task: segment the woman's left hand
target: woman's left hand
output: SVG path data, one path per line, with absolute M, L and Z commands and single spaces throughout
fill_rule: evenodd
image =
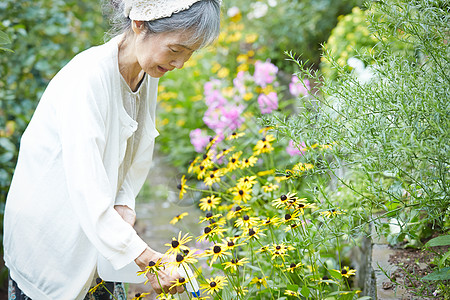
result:
M 131 225 L 132 226 L 134 226 L 136 219 L 136 215 L 134 211 L 132 209 L 125 205 L 115 205 L 114 208 L 119 214 L 123 219 L 125 221 Z

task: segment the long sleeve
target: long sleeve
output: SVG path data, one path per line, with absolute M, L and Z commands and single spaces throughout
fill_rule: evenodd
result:
M 66 92 L 67 98 L 61 101 L 57 109 L 57 115 L 64 167 L 70 201 L 82 228 L 88 238 L 101 254 L 110 261 L 113 266 L 118 269 L 133 261 L 148 246 L 136 233 L 132 226 L 125 222 L 113 208 L 116 196 L 116 186 L 111 171 L 104 162 L 104 156 L 108 133 L 107 123 L 109 108 L 113 104 L 112 99 L 108 99 L 107 90 L 100 79 L 87 75 L 71 87 L 70 91 Z M 127 205 L 131 205 L 131 201 L 126 201 Z

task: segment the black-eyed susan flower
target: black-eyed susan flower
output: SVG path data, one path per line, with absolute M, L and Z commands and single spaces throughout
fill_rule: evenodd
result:
M 255 156 L 251 156 L 247 158 L 241 160 L 240 167 L 240 169 L 245 169 L 254 166 L 258 160 L 259 159 Z
M 200 287 L 201 289 L 206 291 L 208 295 L 209 294 L 212 294 L 221 290 L 226 286 L 227 282 L 227 281 L 226 277 L 222 276 L 217 276 L 214 278 L 206 279 L 207 283 L 201 284 L 200 283 Z
M 356 270 L 352 269 L 351 270 L 348 266 L 344 266 L 341 271 L 337 270 L 334 270 L 340 273 L 343 277 L 349 278 L 351 276 L 356 274 Z
M 203 234 L 196 238 L 197 243 L 198 242 L 201 242 L 205 240 L 209 237 L 218 236 L 223 237 L 223 232 L 227 230 L 226 229 L 219 227 L 212 228 L 209 226 L 208 226 L 204 228 L 203 233 Z
M 285 290 L 285 291 L 284 295 L 298 297 L 296 298 L 300 298 L 300 294 L 297 292 L 290 290 Z
M 277 216 L 272 216 L 274 217 L 267 217 L 267 218 L 260 221 L 260 225 L 263 226 L 267 226 L 271 225 L 276 226 L 279 224 L 280 220 L 281 219 Z
M 347 211 L 346 210 L 342 210 L 338 207 L 339 208 L 334 208 L 324 211 L 320 212 L 320 215 L 324 216 L 328 218 L 329 218 L 333 217 L 337 215 L 343 214 Z
M 246 287 L 242 286 L 238 286 L 234 288 L 234 290 L 237 294 L 241 298 L 247 294 L 248 293 L 248 289 Z
M 136 272 L 138 276 L 144 275 L 142 276 L 147 276 L 147 274 L 156 274 L 160 269 L 164 267 L 164 265 L 162 262 L 162 258 L 161 258 L 156 261 L 150 261 L 148 265 L 143 271 Z M 149 281 L 148 277 L 145 283 L 145 284 Z
M 206 211 L 210 211 L 215 208 L 220 204 L 222 198 L 212 195 L 204 198 L 200 199 L 200 203 L 199 206 L 201 210 Z
M 226 245 L 227 250 L 233 250 L 237 247 L 244 245 L 246 244 L 244 243 L 239 243 L 238 241 L 240 238 L 240 236 L 236 236 L 238 237 L 226 237 L 226 239 L 222 240 L 222 244 L 225 245 Z
M 257 179 L 256 181 L 257 176 L 247 176 L 240 178 L 238 181 L 238 183 L 243 184 L 249 184 L 253 186 L 257 181 Z
M 162 293 L 158 295 L 157 298 L 157 299 L 162 300 L 176 300 L 174 296 L 171 294 L 166 294 Z
M 262 285 L 263 286 L 266 288 L 267 288 L 267 282 L 266 278 L 268 277 L 257 277 L 253 278 L 250 282 L 250 284 L 256 284 L 259 289 L 260 289 Z
M 194 159 L 194 160 L 190 162 L 188 169 L 188 172 L 189 174 L 194 172 L 194 170 L 195 166 L 200 159 L 198 156 Z
M 273 135 L 269 134 L 257 142 L 253 149 L 254 153 L 252 154 L 255 156 L 259 155 L 262 153 L 269 153 L 273 151 L 274 149 L 272 145 L 271 144 L 275 139 L 275 137 Z
M 302 266 L 304 265 L 300 262 L 298 263 L 291 263 L 285 270 L 285 271 L 293 273 L 294 271 L 298 269 Z
M 271 169 L 269 170 L 261 171 L 257 173 L 257 176 L 261 177 L 271 175 L 275 173 L 275 169 Z
M 210 149 L 218 140 L 220 137 L 221 136 L 217 135 L 213 138 L 210 138 L 210 140 L 206 147 L 206 149 Z
M 189 248 L 185 244 L 192 240 L 192 238 L 187 232 L 182 238 L 181 236 L 182 232 L 179 232 L 178 237 L 179 238 L 173 238 L 172 242 L 164 245 L 170 247 L 166 254 L 167 255 L 175 254 L 180 253 L 184 250 L 189 250 Z
M 230 172 L 231 171 L 238 169 L 240 164 L 239 157 L 242 155 L 242 151 L 241 151 L 234 153 L 229 159 L 227 166 L 227 168 Z
M 206 171 L 207 173 L 208 168 L 203 165 L 198 165 L 200 166 L 194 167 L 194 171 L 197 175 L 197 179 L 199 180 L 204 178 L 206 175 Z
M 256 226 L 259 222 L 259 218 L 257 217 L 250 217 L 250 216 L 246 214 L 242 216 L 242 217 L 235 221 L 235 227 L 242 227 L 247 228 Z
M 217 169 L 215 170 L 209 171 L 209 173 L 205 176 L 204 181 L 205 185 L 207 186 L 211 186 L 215 183 L 220 182 L 222 174 L 222 170 L 221 169 Z
M 305 163 L 299 162 L 292 168 L 292 171 L 300 174 L 296 174 L 298 177 L 302 173 L 306 171 L 310 170 L 314 168 L 314 165 L 309 163 Z
M 249 207 L 237 205 L 231 210 L 227 213 L 227 219 L 231 219 L 236 217 L 240 215 L 244 212 L 250 210 L 250 208 Z
M 294 203 L 292 203 L 293 208 L 297 211 L 299 211 L 300 215 L 304 215 L 304 210 L 309 208 L 312 209 L 316 208 L 316 206 L 317 205 L 305 202 L 302 201 L 307 199 L 305 198 L 301 198 L 303 199 L 299 199 Z M 288 208 L 290 208 L 289 206 Z
M 191 278 L 183 278 L 185 277 L 178 278 L 174 281 L 171 281 L 172 285 L 170 286 L 169 290 L 178 286 L 181 286 L 189 283 L 190 280 L 196 276 L 192 276 Z
M 186 216 L 189 214 L 186 212 L 182 212 L 184 213 L 179 214 L 172 219 L 169 223 L 171 224 L 175 224 L 181 220 Z
M 146 298 L 146 296 L 150 295 L 150 293 L 136 293 L 134 298 L 131 299 L 134 300 L 138 300 Z
M 231 255 L 231 253 L 229 252 L 227 252 L 227 246 L 222 244 L 215 244 L 209 249 L 205 250 L 205 251 L 202 255 L 202 257 L 208 257 L 212 256 L 210 263 L 210 266 L 213 266 L 212 265 L 217 259 L 227 255 Z
M 185 176 L 184 174 L 181 179 L 180 185 L 179 183 L 177 187 L 180 190 L 179 195 L 179 199 L 182 199 L 184 194 L 185 194 L 187 190 L 185 190 L 189 187 L 186 184 L 187 179 L 186 181 Z
M 279 186 L 272 183 L 268 182 L 266 185 L 262 186 L 263 191 L 266 193 L 267 193 L 278 190 L 279 188 Z
M 233 195 L 233 199 L 235 203 L 239 205 L 242 201 L 245 203 L 249 200 L 251 199 L 252 190 L 252 186 L 249 184 L 243 183 L 245 184 L 240 184 L 238 183 L 237 185 L 229 190 Z
M 300 221 L 298 217 L 300 213 L 299 211 L 294 211 L 292 214 L 290 213 L 285 214 L 284 216 L 285 217 L 281 219 L 281 222 L 285 224 L 293 222 L 298 222 Z
M 236 139 L 245 135 L 245 132 L 233 132 L 233 133 L 228 136 L 227 136 L 226 140 L 231 140 Z
M 289 225 L 285 227 L 284 231 L 287 232 L 299 227 L 299 226 L 304 223 L 297 222 L 295 223 L 289 224 Z
M 246 263 L 249 263 L 249 259 L 247 258 L 237 259 L 239 258 L 234 258 L 230 260 L 232 261 L 228 261 L 222 264 L 224 266 L 224 270 L 230 269 L 233 273 L 234 272 L 237 270 L 238 266 L 242 266 Z
M 266 235 L 262 232 L 265 230 L 262 230 L 258 227 L 252 227 L 254 228 L 250 228 L 246 231 L 244 231 L 244 233 L 247 237 L 248 236 L 244 241 L 246 241 L 252 239 L 258 239 L 261 237 L 259 236 Z
M 223 149 L 220 153 L 216 155 L 216 159 L 218 160 L 225 156 L 231 152 L 234 151 L 235 147 L 236 146 L 233 146 L 227 149 Z
M 269 252 L 270 245 L 265 245 L 261 247 L 255 252 L 258 253 L 264 253 Z
M 206 221 L 210 221 L 216 218 L 218 218 L 222 216 L 222 214 L 217 214 L 213 215 L 212 212 L 207 212 L 205 215 L 205 217 L 200 217 L 200 219 L 199 224 L 200 224 Z
M 176 256 L 176 257 L 175 261 L 169 262 L 168 265 L 172 265 L 173 266 L 172 271 L 179 268 L 182 265 L 187 266 L 187 264 L 193 264 L 199 261 L 195 258 L 199 256 L 198 255 L 194 253 L 198 250 L 189 250 L 187 251 L 183 251 L 183 254 L 179 253 Z
M 293 193 L 289 192 L 289 193 L 281 195 L 280 197 L 272 201 L 272 206 L 274 206 L 277 208 L 284 207 L 288 205 L 291 198 L 291 197 L 295 197 L 296 193 Z

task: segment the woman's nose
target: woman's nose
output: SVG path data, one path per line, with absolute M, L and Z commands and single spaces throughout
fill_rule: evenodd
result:
M 178 69 L 184 68 L 183 67 L 185 62 L 182 58 L 178 58 L 178 59 L 172 61 L 171 64 L 173 66 Z

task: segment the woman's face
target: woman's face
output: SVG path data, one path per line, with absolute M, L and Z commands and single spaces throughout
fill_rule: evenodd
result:
M 135 52 L 138 63 L 143 70 L 152 77 L 156 78 L 160 78 L 167 72 L 176 68 L 181 69 L 186 61 L 188 61 L 194 51 L 198 50 L 199 46 L 198 44 L 188 45 L 187 42 L 189 38 L 189 32 L 169 32 L 151 35 L 147 34 L 142 28 L 134 32 L 137 34 L 135 45 Z

